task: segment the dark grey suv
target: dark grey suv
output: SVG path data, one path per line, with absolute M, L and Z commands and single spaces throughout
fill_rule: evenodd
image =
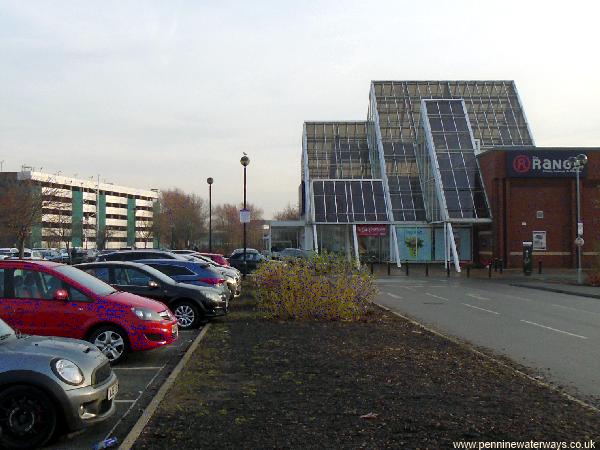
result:
M 110 417 L 115 411 L 114 399 L 118 390 L 118 381 L 106 357 L 93 344 L 73 339 L 20 335 L 0 319 L 0 449 L 26 449 L 39 447 L 48 442 L 59 429 L 74 431 Z

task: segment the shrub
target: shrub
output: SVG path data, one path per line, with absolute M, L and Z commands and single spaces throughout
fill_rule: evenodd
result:
M 310 259 L 287 260 L 283 263 L 274 261 L 263 263 L 256 272 L 254 276 L 257 288 L 259 307 L 271 317 L 283 319 L 351 320 L 358 320 L 368 312 L 377 291 L 373 277 L 365 270 L 360 270 L 355 267 L 354 263 L 334 254 L 313 255 Z

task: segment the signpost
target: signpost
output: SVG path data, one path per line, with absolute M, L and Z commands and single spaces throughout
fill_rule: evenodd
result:
M 241 211 L 240 209 L 240 222 L 243 223 L 250 223 L 250 211 L 246 209 L 242 209 Z

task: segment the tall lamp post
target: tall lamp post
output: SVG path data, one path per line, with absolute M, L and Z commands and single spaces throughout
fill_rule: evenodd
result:
M 582 285 L 582 247 L 584 243 L 583 236 L 583 223 L 581 222 L 580 187 L 580 172 L 587 163 L 588 157 L 584 154 L 580 154 L 575 157 L 569 157 L 570 166 L 575 168 L 576 176 L 577 209 L 577 236 L 575 240 L 575 243 L 577 247 L 577 283 Z
M 239 160 L 244 169 L 244 187 L 243 206 L 243 210 L 245 214 L 246 208 L 246 169 L 250 162 L 250 160 L 246 154 Z M 244 271 L 244 275 L 248 274 L 247 273 L 247 262 L 246 257 L 247 257 L 246 253 L 247 247 L 247 237 L 246 222 L 244 219 L 243 224 L 243 251 Z
M 209 187 L 209 253 L 212 253 L 212 185 L 214 181 L 212 177 L 207 178 L 207 180 Z

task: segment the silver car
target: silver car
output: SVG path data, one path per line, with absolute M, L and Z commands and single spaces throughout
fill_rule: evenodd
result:
M 24 449 L 40 447 L 49 441 L 62 425 L 70 432 L 104 420 L 111 416 L 115 410 L 114 399 L 118 390 L 118 381 L 106 357 L 93 345 L 87 342 L 73 339 L 20 335 L 0 319 L 0 449 Z

